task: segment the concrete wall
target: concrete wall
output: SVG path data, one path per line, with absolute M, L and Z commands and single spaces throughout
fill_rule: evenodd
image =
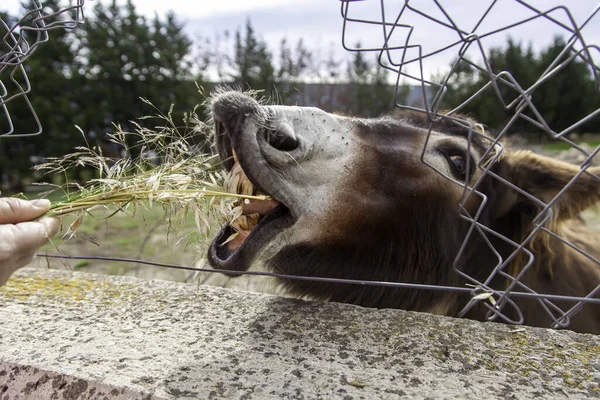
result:
M 25 270 L 14 277 L 0 292 L 0 399 L 78 399 L 181 398 L 305 399 L 450 398 L 576 398 L 600 396 L 600 341 L 597 336 L 462 320 L 396 310 L 376 310 L 341 304 L 324 304 L 211 287 L 77 273 Z

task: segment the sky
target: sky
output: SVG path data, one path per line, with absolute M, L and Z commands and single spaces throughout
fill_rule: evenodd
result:
M 224 0 L 220 1 L 158 0 L 133 0 L 138 10 L 146 15 L 163 14 L 172 9 L 185 25 L 185 29 L 193 40 L 214 36 L 226 30 L 233 31 L 242 27 L 247 19 L 251 20 L 256 32 L 266 40 L 275 52 L 284 36 L 293 44 L 301 37 L 309 48 L 318 51 L 323 59 L 331 51 L 340 58 L 348 54 L 341 45 L 351 46 L 360 41 L 363 47 L 378 48 L 385 42 L 381 24 L 347 22 L 344 32 L 339 0 Z M 417 12 L 406 10 L 398 20 L 398 24 L 409 25 L 414 29 L 399 27 L 387 32 L 389 46 L 401 46 L 408 42 L 413 47 L 405 53 L 401 50 L 392 50 L 387 61 L 398 63 L 404 54 L 405 60 L 416 59 L 418 44 L 423 54 L 429 54 L 459 40 L 458 33 L 425 18 Z M 530 44 L 537 50 L 549 45 L 556 34 L 567 35 L 567 30 L 544 18 L 538 18 L 526 24 L 482 39 L 480 44 L 485 48 L 504 45 L 507 35 Z M 476 32 L 480 35 L 536 15 L 517 0 L 497 0 L 490 12 L 479 26 Z M 470 33 L 493 0 L 447 0 L 440 1 L 451 20 L 464 31 Z M 407 64 L 403 71 L 420 76 L 421 67 L 425 76 L 444 70 L 457 55 L 461 46 L 457 45 L 439 54 L 426 57 L 421 66 L 417 61 Z M 381 0 L 366 0 L 358 2 L 351 2 L 348 9 L 348 18 L 382 21 Z M 574 27 L 567 11 L 558 7 L 562 1 L 548 0 L 527 0 L 528 4 L 538 8 L 567 27 Z M 598 5 L 598 0 L 563 1 L 568 6 L 575 25 L 579 27 Z M 433 0 L 421 0 L 409 2 L 418 10 L 449 24 L 449 20 L 435 4 Z M 600 11 L 582 31 L 587 44 L 600 45 Z M 404 1 L 399 0 L 383 0 L 385 16 L 388 22 L 396 21 Z M 19 0 L 2 0 L 0 7 L 14 13 L 18 10 Z M 479 60 L 481 54 L 476 42 L 467 47 L 467 56 Z M 86 0 L 84 7 L 88 15 L 92 13 L 94 3 L 101 0 Z M 592 57 L 600 65 L 600 50 L 592 49 Z

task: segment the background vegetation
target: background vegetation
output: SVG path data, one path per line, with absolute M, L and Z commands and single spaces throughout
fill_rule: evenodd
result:
M 120 157 L 125 153 L 106 140 L 106 132 L 113 130 L 113 122 L 129 131 L 132 120 L 154 112 L 138 98 L 145 97 L 160 110 L 166 111 L 173 105 L 174 120 L 180 121 L 185 113 L 204 101 L 202 93 L 198 93 L 196 82 L 207 94 L 216 85 L 223 83 L 261 91 L 275 103 L 317 106 L 329 111 L 338 111 L 368 117 L 377 116 L 393 110 L 394 77 L 376 63 L 376 54 L 356 51 L 343 61 L 317 47 L 309 48 L 301 39 L 295 44 L 283 37 L 278 48 L 271 48 L 249 22 L 233 31 L 225 30 L 211 37 L 190 38 L 174 14 L 149 17 L 142 16 L 130 1 L 123 3 L 93 2 L 93 9 L 86 13 L 86 22 L 73 31 L 51 30 L 49 41 L 42 44 L 24 66 L 33 87 L 29 97 L 44 129 L 43 135 L 21 139 L 0 140 L 0 186 L 5 194 L 23 191 L 28 183 L 41 179 L 31 173 L 31 166 L 50 156 L 60 156 L 85 143 L 73 126 L 78 125 L 86 135 L 89 143 L 100 145 L 105 153 Z M 533 92 L 532 100 L 540 113 L 555 130 L 562 130 L 600 107 L 600 91 L 594 87 L 589 67 L 576 59 Z M 565 47 L 564 39 L 557 37 L 551 45 L 539 52 L 534 52 L 531 46 L 508 38 L 505 46 L 490 49 L 488 57 L 493 72 L 509 71 L 524 88 L 530 87 Z M 451 110 L 481 88 L 489 79 L 486 71 L 479 71 L 463 61 L 449 80 L 442 107 Z M 503 126 L 513 114 L 504 110 L 496 93 L 489 90 L 461 110 L 493 129 Z M 35 121 L 22 98 L 8 103 L 16 133 L 36 131 Z M 512 125 L 511 132 L 538 139 L 542 131 L 521 118 Z M 407 103 L 412 91 L 420 91 L 418 87 L 403 86 L 397 93 L 399 103 Z M 499 83 L 502 100 L 507 104 L 516 96 L 515 91 Z M 599 132 L 600 125 L 596 119 L 579 128 L 579 132 Z M 65 7 L 64 0 L 44 0 L 47 10 Z M 9 122 L 0 112 L 0 132 L 5 132 Z M 10 26 L 17 18 L 0 11 L 0 15 Z M 84 172 L 69 178 L 83 181 L 88 177 Z M 31 8 L 31 0 L 26 0 L 21 15 Z M 3 77 L 3 82 L 10 84 L 10 79 Z
M 560 132 L 600 108 L 600 88 L 595 87 L 589 65 L 579 58 L 575 58 L 562 69 L 558 68 L 556 73 L 532 92 L 531 101 L 544 119 L 554 131 Z M 507 70 L 524 90 L 531 88 L 556 59 L 563 61 L 573 54 L 560 55 L 567 45 L 563 37 L 555 37 L 550 45 L 537 54 L 532 50 L 531 43 L 527 46 L 508 37 L 505 47 L 489 49 L 488 60 L 492 71 L 496 74 Z M 514 114 L 514 108 L 507 112 L 501 104 L 507 105 L 517 97 L 518 93 L 507 85 L 499 81 L 498 85 L 502 103 L 495 92 L 490 88 L 460 111 L 471 114 L 487 125 L 494 128 L 506 125 Z M 448 83 L 448 91 L 444 98 L 444 105 L 448 108 L 453 108 L 465 101 L 490 81 L 488 72 L 477 69 L 465 62 L 460 62 Z M 519 119 L 512 126 L 510 133 L 519 133 L 543 140 L 542 132 L 525 119 Z M 577 131 L 598 133 L 600 129 L 599 118 L 595 118 L 581 127 Z M 534 115 L 528 107 L 524 114 L 535 119 Z

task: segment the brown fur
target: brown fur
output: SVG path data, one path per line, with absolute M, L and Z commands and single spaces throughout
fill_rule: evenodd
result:
M 403 146 L 414 146 L 414 153 L 420 150 L 422 132 L 398 132 L 394 124 L 388 122 L 362 131 L 368 142 L 354 180 L 344 186 L 349 189 L 339 191 L 338 211 L 330 214 L 329 231 L 318 238 L 318 242 L 289 247 L 270 260 L 269 265 L 279 272 L 303 275 L 458 286 L 465 284 L 452 269 L 453 261 L 469 227 L 458 215 L 456 200 L 450 192 L 444 193 L 452 184 L 414 158 L 410 160 L 395 157 L 393 153 Z M 600 266 L 546 233 L 540 232 L 525 246 L 535 255 L 535 261 L 521 281 L 539 293 L 585 296 L 600 283 Z M 294 292 L 319 297 L 325 294 L 331 300 L 376 307 L 391 307 L 456 315 L 468 301 L 468 297 L 441 292 L 290 281 L 286 285 Z M 493 167 L 493 171 L 545 203 L 550 202 L 557 194 L 579 171 L 578 167 L 525 151 L 509 153 Z M 551 231 L 598 258 L 599 252 L 597 233 L 590 232 L 577 217 L 581 211 L 600 200 L 600 185 L 597 177 L 599 169 L 590 169 L 590 174 L 582 174 L 554 205 L 552 218 L 544 225 Z M 482 218 L 486 225 L 518 243 L 522 242 L 533 229 L 533 219 L 543 207 L 489 176 L 480 186 L 489 201 Z M 470 240 L 468 252 L 459 260 L 458 268 L 481 281 L 485 280 L 498 261 L 476 233 Z M 570 328 L 583 332 L 600 332 L 600 310 L 587 304 L 570 324 Z M 536 300 L 515 300 L 525 314 L 525 324 L 549 327 L 552 322 Z M 465 130 L 452 122 L 434 123 L 433 130 L 465 137 Z M 506 272 L 515 278 L 528 260 L 521 251 Z M 489 235 L 490 239 L 505 260 L 514 251 L 513 247 Z M 416 127 L 426 128 L 429 122 L 412 113 L 404 118 Z M 483 319 L 488 309 L 479 305 L 469 313 L 472 318 Z M 505 289 L 509 279 L 498 277 L 491 284 L 497 289 Z M 398 144 L 398 135 L 414 136 L 415 140 L 406 145 Z M 473 144 L 484 150 L 486 143 L 480 140 Z M 517 316 L 506 307 L 505 311 L 511 319 Z M 394 195 L 381 194 L 381 186 Z M 560 304 L 565 311 L 573 304 Z M 369 140 L 368 135 L 377 135 L 377 140 Z M 377 168 L 365 166 L 376 163 Z

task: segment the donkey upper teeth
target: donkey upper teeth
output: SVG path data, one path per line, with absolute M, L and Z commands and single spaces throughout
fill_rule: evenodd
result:
M 239 171 L 234 169 L 232 169 L 232 170 L 227 183 L 227 190 L 231 193 L 238 193 L 238 188 L 239 190 L 240 183 L 243 178 L 242 174 L 241 169 Z
M 254 191 L 254 187 L 253 185 L 246 176 L 243 176 L 243 178 L 241 182 L 241 185 L 240 194 L 247 195 L 252 195 Z
M 270 200 L 261 201 L 255 200 L 251 202 L 248 198 L 243 200 L 239 199 L 237 206 L 241 206 L 244 214 L 239 216 L 234 220 L 229 223 L 230 227 L 240 234 L 244 234 L 244 237 L 227 245 L 237 247 L 243 242 L 245 238 L 259 223 L 261 219 L 261 215 L 265 215 L 270 210 L 274 207 L 274 201 Z M 230 171 L 227 181 L 227 190 L 231 193 L 235 193 L 248 196 L 262 194 L 259 190 L 257 190 L 245 174 L 239 163 L 237 162 L 237 158 L 234 153 L 235 162 Z
M 256 190 L 254 186 L 247 177 L 239 164 L 235 163 L 232 168 L 229 175 L 227 186 L 227 190 L 231 193 L 235 193 L 245 195 L 253 195 Z

